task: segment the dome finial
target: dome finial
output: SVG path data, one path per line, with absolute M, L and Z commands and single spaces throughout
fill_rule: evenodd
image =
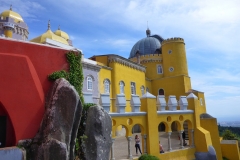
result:
M 10 10 L 12 11 L 12 3 L 10 6 Z
M 48 22 L 48 30 L 50 30 L 50 19 Z
M 60 30 L 60 24 L 58 27 L 58 30 Z
M 148 38 L 151 34 L 151 32 L 148 26 L 148 20 L 147 23 L 147 27 L 146 34 Z

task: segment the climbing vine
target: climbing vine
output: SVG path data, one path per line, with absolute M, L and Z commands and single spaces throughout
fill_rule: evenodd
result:
M 82 114 L 80 124 L 78 130 L 76 142 L 76 146 L 75 150 L 76 160 L 78 159 L 82 160 L 86 160 L 86 158 L 84 152 L 85 154 L 85 141 L 87 138 L 87 136 L 85 134 L 86 126 L 86 122 L 88 113 L 88 109 L 92 106 L 96 105 L 92 103 L 85 103 L 83 106 Z
M 75 147 L 75 159 L 85 160 L 86 159 L 84 154 L 85 150 L 85 141 L 87 138 L 87 136 L 85 134 L 86 122 L 88 111 L 89 108 L 96 104 L 88 103 L 84 103 L 84 100 L 82 92 L 83 80 L 84 80 L 81 62 L 81 53 L 76 53 L 72 51 L 71 51 L 66 54 L 66 57 L 69 64 L 69 72 L 67 72 L 64 70 L 53 72 L 52 74 L 48 75 L 49 80 L 54 81 L 57 79 L 62 78 L 64 78 L 69 81 L 69 83 L 73 85 L 77 91 L 80 97 L 83 107 L 80 124 L 78 128 L 78 130 Z
M 82 92 L 83 78 L 83 74 L 81 62 L 81 53 L 79 52 L 75 52 L 71 51 L 66 54 L 66 57 L 69 64 L 69 72 L 67 72 L 64 70 L 53 72 L 52 74 L 48 75 L 49 80 L 51 80 L 53 81 L 60 78 L 64 78 L 69 81 L 69 83 L 73 85 L 77 91 L 79 95 L 82 102 L 84 103 L 84 100 Z

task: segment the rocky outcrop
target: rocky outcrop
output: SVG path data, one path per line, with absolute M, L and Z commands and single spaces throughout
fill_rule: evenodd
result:
M 86 129 L 85 133 L 87 137 L 85 144 L 86 148 L 86 159 L 89 160 L 105 160 L 109 159 L 109 155 L 111 146 L 111 136 L 112 124 L 111 119 L 107 112 L 101 107 L 97 106 L 93 106 L 89 108 L 88 113 L 86 124 Z
M 80 121 L 82 109 L 82 105 L 78 94 L 74 87 L 65 79 L 61 78 L 61 79 L 56 80 L 51 88 L 47 98 L 46 99 L 45 112 L 41 123 L 40 128 L 37 134 L 32 141 L 30 149 L 30 153 L 31 159 L 36 160 L 73 160 L 74 156 L 75 139 L 76 137 L 78 128 Z

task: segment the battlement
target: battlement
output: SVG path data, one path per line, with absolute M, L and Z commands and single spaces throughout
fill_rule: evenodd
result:
M 169 43 L 175 42 L 179 42 L 184 43 L 184 39 L 179 37 L 172 37 L 174 38 L 169 38 L 163 41 L 162 44 L 163 45 Z
M 149 54 L 145 55 L 140 55 L 139 57 L 141 61 L 146 60 L 153 60 L 162 61 L 162 54 Z M 132 57 L 134 58 L 130 58 L 130 60 L 136 63 L 137 63 L 137 57 Z

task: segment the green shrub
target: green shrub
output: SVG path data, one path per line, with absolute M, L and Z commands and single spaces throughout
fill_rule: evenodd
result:
M 229 160 L 229 159 L 225 157 L 224 156 L 222 160 Z
M 67 79 L 67 75 L 68 75 L 66 71 L 64 70 L 60 70 L 62 71 L 57 71 L 52 73 L 52 74 L 48 76 L 49 80 L 52 80 L 53 81 L 60 78 L 64 78 Z
M 148 154 L 143 154 L 140 158 L 139 156 L 139 160 L 159 160 L 159 158 Z
M 232 133 L 230 130 L 225 130 L 222 135 L 224 140 L 238 140 L 239 138 L 236 134 Z

